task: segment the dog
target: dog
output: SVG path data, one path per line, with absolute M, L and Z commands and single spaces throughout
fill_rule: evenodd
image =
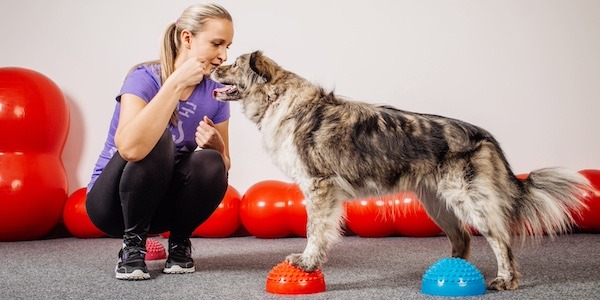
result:
M 515 176 L 497 140 L 486 130 L 462 121 L 441 116 L 404 111 L 390 106 L 379 106 L 342 98 L 281 67 L 261 51 L 240 55 L 233 64 L 220 66 L 212 72 L 211 78 L 226 86 L 213 91 L 213 97 L 221 101 L 240 101 L 243 114 L 256 124 L 261 133 L 264 147 L 278 167 L 300 187 L 307 200 L 307 245 L 303 252 L 289 255 L 286 261 L 308 272 L 321 268 L 333 243 L 341 236 L 344 217 L 343 200 L 410 190 L 416 192 L 427 212 L 448 237 L 452 247 L 452 257 L 467 259 L 470 251 L 470 226 L 483 235 L 495 253 L 498 271 L 496 277 L 486 284 L 490 290 L 518 289 L 520 275 L 511 247 L 513 237 L 537 237 L 567 233 L 573 226 L 573 215 L 586 207 L 581 197 L 592 190 L 589 181 L 580 173 L 561 168 L 545 168 L 531 172 L 526 179 L 520 180 Z

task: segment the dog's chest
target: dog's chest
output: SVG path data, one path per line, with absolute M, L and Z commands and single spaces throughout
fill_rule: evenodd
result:
M 263 146 L 277 167 L 286 175 L 294 179 L 299 177 L 303 172 L 304 168 L 294 141 L 294 125 L 292 121 L 282 122 L 284 114 L 280 112 L 274 111 L 265 116 L 261 129 L 263 140 Z

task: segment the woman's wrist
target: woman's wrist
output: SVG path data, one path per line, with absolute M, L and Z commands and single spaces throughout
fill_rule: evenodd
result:
M 174 94 L 172 95 L 178 96 L 175 98 L 179 99 L 186 87 L 182 84 L 175 81 L 172 76 L 168 78 L 167 78 L 162 87 L 162 89 L 166 90 L 168 92 Z

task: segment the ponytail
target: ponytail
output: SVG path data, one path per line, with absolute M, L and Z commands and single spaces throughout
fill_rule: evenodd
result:
M 178 37 L 179 31 L 176 22 L 172 22 L 166 29 L 163 36 L 163 42 L 161 46 L 160 56 L 161 74 L 161 86 L 165 82 L 170 75 L 175 71 L 175 61 L 179 47 L 180 42 Z M 176 126 L 178 122 L 178 116 L 177 109 L 175 109 L 171 117 L 170 122 L 172 125 Z
M 172 22 L 166 29 L 164 33 L 163 40 L 161 47 L 160 55 L 161 73 L 161 80 L 163 84 L 166 80 L 174 71 L 175 66 L 174 66 L 177 53 L 179 47 L 179 43 L 178 31 L 176 26 L 176 22 Z

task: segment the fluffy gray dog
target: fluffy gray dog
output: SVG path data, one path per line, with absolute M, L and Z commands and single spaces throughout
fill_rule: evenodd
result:
M 240 100 L 244 114 L 257 125 L 262 134 L 265 148 L 279 168 L 299 185 L 305 195 L 308 216 L 307 233 L 307 245 L 303 253 L 289 255 L 286 261 L 308 272 L 321 267 L 333 242 L 340 236 L 344 212 L 343 200 L 410 190 L 417 192 L 430 217 L 441 227 L 451 242 L 453 257 L 467 258 L 470 250 L 470 234 L 467 228 L 471 225 L 486 238 L 496 256 L 498 267 L 497 277 L 488 282 L 488 288 L 500 290 L 518 288 L 520 275 L 511 248 L 511 237 L 554 235 L 569 231 L 573 221 L 571 214 L 583 208 L 582 195 L 593 190 L 586 178 L 576 172 L 558 168 L 547 168 L 531 172 L 526 180 L 520 181 L 514 175 L 497 141 L 486 130 L 461 121 L 440 116 L 409 112 L 386 106 L 377 106 L 343 99 L 295 74 L 284 69 L 260 52 L 243 54 L 231 65 L 218 67 L 210 77 L 227 86 L 214 91 L 214 97 L 222 101 Z

